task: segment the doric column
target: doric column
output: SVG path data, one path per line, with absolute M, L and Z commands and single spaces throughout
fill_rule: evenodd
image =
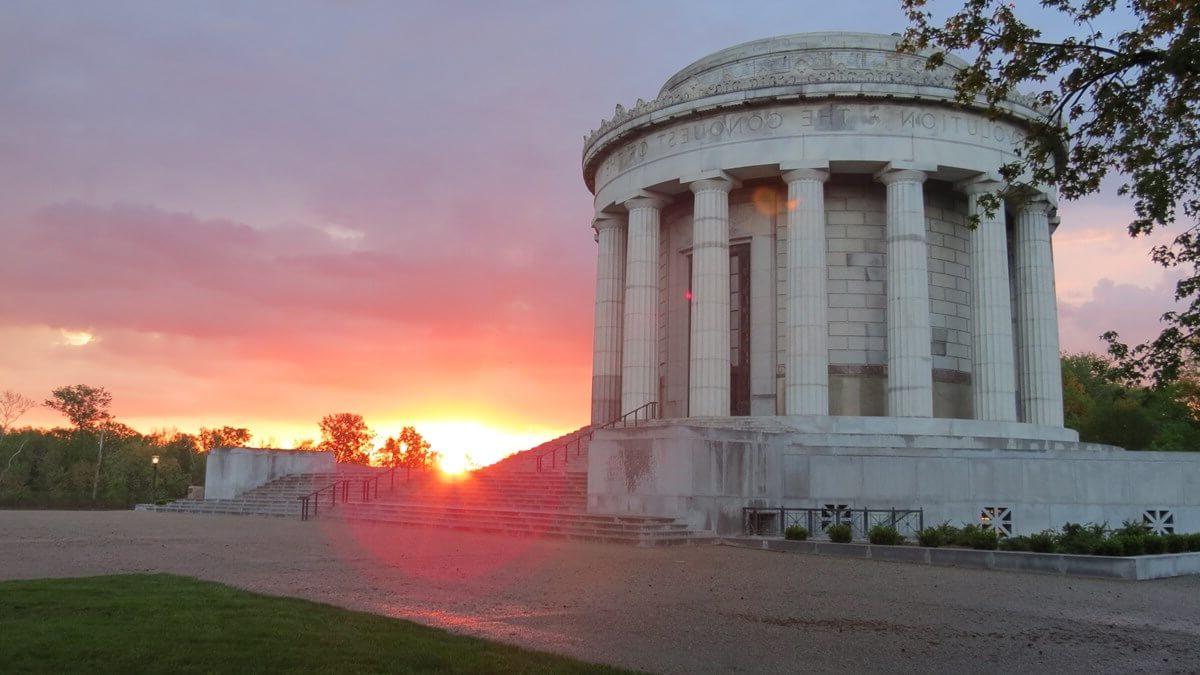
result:
M 978 227 L 971 233 L 970 272 L 972 295 L 972 395 L 975 420 L 1016 421 L 1015 376 L 1006 229 L 1003 201 L 996 212 L 989 217 L 979 205 L 981 195 L 998 192 L 1003 185 L 994 181 L 977 181 L 962 186 L 968 197 L 968 214 L 979 218 Z
M 1025 202 L 1018 214 L 1015 231 L 1015 259 L 1017 290 L 1017 320 L 1019 365 L 1019 396 L 1022 422 L 1059 427 L 1063 426 L 1063 403 L 1054 275 L 1049 226 L 1050 204 L 1042 198 Z
M 690 341 L 689 416 L 727 416 L 731 413 L 730 396 L 731 380 L 730 335 L 729 205 L 727 196 L 735 183 L 725 177 L 694 181 L 689 186 L 694 194 L 691 319 Z
M 595 309 L 591 423 L 596 426 L 608 423 L 621 415 L 622 336 L 626 244 L 623 218 L 608 216 L 596 218 L 593 226 L 596 232 L 598 246 Z
M 927 175 L 921 171 L 901 169 L 882 172 L 877 177 L 887 188 L 887 289 L 888 415 L 896 417 L 932 417 L 932 368 L 927 239 L 924 211 L 923 184 Z
M 830 176 L 826 170 L 800 169 L 784 173 L 783 178 L 788 188 L 787 280 L 787 315 L 786 412 L 790 415 L 829 415 L 828 369 L 827 280 L 824 184 Z
M 628 211 L 624 303 L 621 382 L 621 414 L 635 410 L 648 403 L 658 401 L 657 329 L 658 281 L 660 224 L 660 212 L 667 202 L 663 199 L 651 197 L 637 197 L 623 203 Z

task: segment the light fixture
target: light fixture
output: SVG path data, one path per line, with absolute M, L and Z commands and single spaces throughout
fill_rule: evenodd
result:
M 159 455 L 153 455 L 151 459 L 152 463 L 152 464 L 156 465 L 159 463 L 159 459 L 160 459 Z

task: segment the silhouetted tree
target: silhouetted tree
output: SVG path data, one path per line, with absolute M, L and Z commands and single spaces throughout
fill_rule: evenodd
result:
M 0 444 L 4 441 L 9 430 L 17 420 L 36 405 L 36 401 L 11 390 L 5 390 L 0 396 Z M 2 486 L 5 476 L 11 467 L 13 460 L 21 453 L 28 441 L 28 437 L 19 442 L 17 447 L 9 456 L 4 466 L 0 471 L 0 486 Z
M 325 451 L 333 451 L 336 462 L 360 464 L 368 464 L 371 443 L 376 434 L 369 429 L 361 415 L 350 413 L 338 413 L 325 416 L 320 423 L 322 439 L 317 449 Z
M 413 426 L 404 426 L 397 437 L 386 439 L 382 448 L 383 464 L 390 467 L 401 466 L 415 468 L 431 468 L 436 461 L 437 453 L 432 451 L 429 443 Z
M 45 405 L 61 413 L 69 419 L 78 433 L 96 433 L 98 437 L 96 462 L 92 484 L 92 499 L 95 500 L 99 482 L 107 426 L 113 421 L 109 409 L 113 397 L 102 387 L 95 387 L 81 384 L 56 388 L 52 391 L 51 398 L 45 401 Z
M 208 452 L 217 448 L 243 447 L 250 441 L 251 433 L 248 429 L 228 426 L 218 428 L 201 428 L 197 438 L 198 448 L 201 452 Z

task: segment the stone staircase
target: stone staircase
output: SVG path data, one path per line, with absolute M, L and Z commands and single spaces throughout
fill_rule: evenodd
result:
M 228 500 L 180 500 L 163 506 L 141 505 L 142 510 L 173 512 L 268 516 L 300 518 L 302 496 L 340 480 L 351 479 L 344 501 L 340 493 L 335 500 L 328 491 L 323 493 L 314 517 L 327 520 L 364 521 L 446 529 L 641 545 L 686 544 L 706 537 L 672 518 L 596 514 L 587 512 L 587 427 L 461 476 L 445 476 L 437 472 L 413 471 L 407 481 L 403 470 L 397 471 L 393 487 L 385 470 L 350 466 L 335 473 L 299 474 L 283 477 Z M 362 482 L 379 474 L 378 493 L 364 500 Z M 566 461 L 561 449 L 552 465 L 546 452 L 566 444 L 570 447 Z M 542 470 L 537 471 L 538 457 L 543 455 Z

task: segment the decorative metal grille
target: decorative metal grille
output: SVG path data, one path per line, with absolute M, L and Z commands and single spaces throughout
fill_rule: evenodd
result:
M 744 532 L 751 535 L 782 536 L 788 527 L 798 525 L 806 528 L 811 539 L 826 539 L 828 527 L 840 523 L 851 524 L 853 539 L 866 539 L 871 528 L 878 525 L 894 527 L 904 536 L 914 538 L 919 530 L 924 528 L 924 509 L 864 509 L 842 504 L 827 504 L 822 508 L 765 508 L 747 507 L 743 509 Z
M 981 527 L 984 529 L 992 529 L 1002 536 L 1011 536 L 1013 529 L 1012 513 L 1010 507 L 996 506 L 983 507 L 980 517 Z
M 1142 520 L 1149 532 L 1158 535 L 1173 534 L 1175 531 L 1175 524 L 1173 512 L 1167 509 L 1153 509 L 1147 510 L 1143 513 Z

